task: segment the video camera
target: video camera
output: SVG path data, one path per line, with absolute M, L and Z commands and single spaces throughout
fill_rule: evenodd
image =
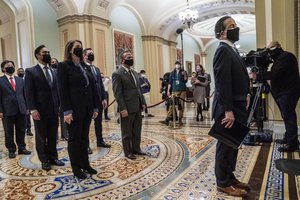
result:
M 268 68 L 269 65 L 273 62 L 270 55 L 270 49 L 266 48 L 257 48 L 257 50 L 256 51 L 252 50 L 245 56 L 243 58 L 246 64 L 246 66 L 251 68 L 251 72 L 254 72 L 258 74 L 262 74 L 266 72 L 267 72 Z

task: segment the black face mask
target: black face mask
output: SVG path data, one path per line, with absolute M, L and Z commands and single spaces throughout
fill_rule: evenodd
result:
M 24 77 L 24 73 L 18 73 L 18 75 L 17 73 L 18 77 L 23 78 Z
M 46 54 L 44 55 L 43 56 L 42 62 L 43 60 L 43 62 L 48 64 L 49 62 L 50 64 L 51 58 L 50 54 Z
M 80 48 L 74 48 L 73 53 L 75 55 L 80 58 L 82 58 L 83 54 L 82 56 L 83 52 L 83 48 L 79 47 Z
M 10 66 L 12 67 L 9 67 L 5 68 L 6 73 L 11 74 L 13 74 L 15 71 L 14 67 Z
M 125 64 L 129 66 L 133 66 L 134 62 L 133 59 L 127 59 L 129 60 L 125 60 L 124 63 Z
M 240 28 L 238 27 L 236 28 L 227 30 L 227 39 L 231 41 L 231 42 L 235 42 L 239 40 L 239 32 Z
M 94 54 L 90 53 L 92 54 L 88 54 L 88 60 L 92 62 L 94 61 Z
M 56 69 L 58 64 L 56 63 L 54 64 L 53 65 L 52 63 L 51 68 Z
M 280 53 L 283 51 L 282 48 L 277 48 L 279 47 L 273 49 L 271 50 L 270 48 L 270 55 L 273 60 L 276 60 Z

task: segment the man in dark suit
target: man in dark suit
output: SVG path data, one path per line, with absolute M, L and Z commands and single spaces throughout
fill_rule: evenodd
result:
M 222 117 L 222 123 L 226 128 L 230 129 L 236 121 L 246 124 L 247 118 L 247 108 L 249 105 L 249 99 L 247 95 L 249 91 L 249 79 L 245 65 L 239 54 L 234 50 L 234 42 L 239 41 L 239 29 L 234 21 L 235 20 L 228 16 L 224 16 L 218 20 L 215 26 L 215 36 L 221 41 L 215 53 L 213 61 L 213 68 L 215 80 L 215 92 L 212 110 L 212 114 L 215 121 L 220 117 Z M 216 146 L 215 171 L 218 191 L 227 193 L 229 195 L 242 197 L 248 195 L 246 190 L 250 190 L 250 186 L 248 184 L 240 182 L 233 173 L 235 169 L 237 160 L 238 150 L 226 145 L 219 140 Z
M 14 127 L 16 130 L 16 141 L 18 148 L 18 154 L 22 154 L 29 155 L 31 152 L 26 149 L 26 145 L 24 140 L 25 136 L 25 118 L 27 111 L 25 99 L 24 84 L 24 79 L 14 76 L 13 75 L 15 69 L 13 61 L 6 60 L 1 63 L 1 69 L 4 74 L 0 79 L 0 117 L 3 121 L 3 125 L 5 133 L 5 145 L 9 152 L 9 158 L 15 158 L 16 146 L 14 140 Z
M 25 118 L 25 127 L 26 135 L 29 136 L 33 136 L 32 132 L 31 131 L 31 125 L 30 114 L 29 111 Z M 17 73 L 18 77 L 19 77 L 23 79 L 24 79 L 25 72 L 23 68 L 18 68 Z
M 141 135 L 142 119 L 141 112 L 145 106 L 145 101 L 143 95 L 141 91 L 141 87 L 138 76 L 137 72 L 131 69 L 131 66 L 133 66 L 133 54 L 129 51 L 124 51 L 121 55 L 121 66 L 112 74 L 112 78 L 113 92 L 116 100 L 118 104 L 118 109 L 121 116 L 120 120 L 121 124 L 122 140 L 124 153 L 126 158 L 132 159 L 136 159 L 136 155 L 147 155 L 140 150 Z
M 85 48 L 83 52 L 83 57 L 86 64 L 90 66 L 95 81 L 97 96 L 99 114 L 97 116 L 94 120 L 95 132 L 97 140 L 97 146 L 99 147 L 103 147 L 108 148 L 112 145 L 110 145 L 104 142 L 102 132 L 102 115 L 103 111 L 107 106 L 107 98 L 105 92 L 104 86 L 102 81 L 99 68 L 94 66 L 93 64 L 94 58 L 94 53 L 92 49 L 90 48 Z M 89 154 L 92 154 L 92 150 L 89 146 L 88 152 L 89 150 Z
M 57 87 L 56 73 L 50 69 L 49 65 L 51 58 L 49 50 L 44 45 L 40 45 L 40 46 L 36 48 L 34 54 L 38 62 L 36 66 L 26 69 L 25 74 L 25 91 L 27 103 L 36 127 L 37 132 L 35 137 L 37 154 L 42 164 L 42 169 L 47 170 L 51 170 L 51 165 L 62 166 L 65 164 L 58 159 L 58 154 L 56 148 L 57 135 L 58 127 L 58 115 L 59 101 Z
M 211 80 L 211 76 L 210 74 L 205 72 L 206 76 L 207 76 L 208 84 L 205 88 L 206 93 L 205 102 L 203 106 L 203 110 L 209 110 L 210 106 L 210 90 L 211 90 L 210 86 Z

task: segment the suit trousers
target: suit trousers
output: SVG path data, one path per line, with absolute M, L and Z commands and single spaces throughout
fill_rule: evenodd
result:
M 279 105 L 280 112 L 284 122 L 286 131 L 285 133 L 285 137 L 287 141 L 287 144 L 292 147 L 298 147 L 298 135 L 297 118 L 296 109 L 297 103 L 299 99 L 299 95 L 297 94 L 286 94 L 288 95 L 283 95 L 277 98 L 277 101 Z
M 67 124 L 68 134 L 69 134 L 68 143 L 68 152 L 71 164 L 71 166 L 74 172 L 75 171 L 81 169 L 85 169 L 90 167 L 88 153 L 89 130 L 91 121 L 91 117 L 87 116 L 83 119 L 73 119 L 73 121 L 71 121 L 71 124 Z
M 237 160 L 238 150 L 234 149 L 219 141 L 218 140 L 216 147 L 215 169 L 215 173 L 217 181 L 217 186 L 222 187 L 227 187 L 232 185 L 231 181 L 235 179 L 236 179 L 233 173 L 235 169 L 236 164 Z
M 26 114 L 25 121 L 25 128 L 27 131 L 31 129 L 31 123 L 30 116 L 31 116 L 29 113 L 27 116 Z
M 105 118 L 108 118 L 108 107 L 104 109 L 104 116 Z M 105 93 L 107 98 L 106 99 L 107 99 L 107 104 L 109 104 L 109 93 L 106 90 Z M 108 105 L 107 105 L 108 106 Z M 100 113 L 99 113 L 100 114 Z
M 122 140 L 123 148 L 125 156 L 129 154 L 133 154 L 133 153 L 141 151 L 140 147 L 141 139 L 141 133 L 142 121 L 141 112 L 137 112 L 135 113 L 130 113 L 129 112 L 128 117 L 121 117 L 121 124 Z
M 25 115 L 18 113 L 18 114 L 11 116 L 4 116 L 3 121 L 3 125 L 5 133 L 5 145 L 9 152 L 15 152 L 16 150 L 16 145 L 14 141 L 14 130 L 16 130 L 16 142 L 19 150 L 21 150 L 25 149 L 26 146 L 25 141 Z
M 97 140 L 97 144 L 101 143 L 102 141 L 103 143 L 102 128 L 102 117 L 103 109 L 101 108 L 99 108 L 99 113 L 95 119 L 94 120 L 95 133 Z
M 35 136 L 36 148 L 39 159 L 42 163 L 47 162 L 50 160 L 58 159 L 58 155 L 56 147 L 58 128 L 58 115 L 47 116 L 41 115 L 39 120 L 34 120 L 35 127 L 37 132 L 36 132 Z

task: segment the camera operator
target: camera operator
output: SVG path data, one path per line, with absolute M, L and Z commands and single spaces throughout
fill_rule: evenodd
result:
M 282 144 L 286 144 L 282 147 L 278 147 L 278 151 L 283 152 L 292 152 L 299 149 L 298 143 L 298 139 L 297 116 L 295 111 L 297 103 L 299 99 L 300 89 L 300 84 L 298 64 L 296 57 L 291 53 L 283 50 L 280 45 L 278 41 L 272 41 L 268 46 L 270 51 L 270 55 L 273 60 L 273 65 L 270 71 L 267 72 L 265 78 L 270 80 L 271 90 L 280 110 L 285 125 L 286 131 L 283 139 L 277 139 L 276 142 Z

